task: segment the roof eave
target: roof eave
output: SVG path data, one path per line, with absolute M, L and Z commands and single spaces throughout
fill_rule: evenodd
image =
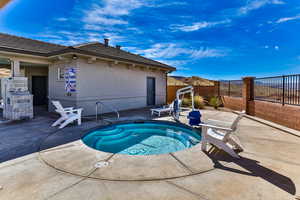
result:
M 64 49 L 61 50 L 48 53 L 43 53 L 30 51 L 26 50 L 10 48 L 6 47 L 0 47 L 0 51 L 4 51 L 12 53 L 24 54 L 33 56 L 37 56 L 47 58 L 49 58 L 57 56 L 64 54 L 71 53 L 76 53 L 85 55 L 89 56 L 93 56 L 106 58 L 116 60 L 127 62 L 135 63 L 145 65 L 155 66 L 156 67 L 167 70 L 169 72 L 177 71 L 176 70 L 176 68 L 165 64 L 162 64 L 166 66 L 164 66 L 152 64 L 141 62 L 131 60 L 122 58 L 115 57 L 88 51 L 79 49 L 72 47 L 68 47 Z
M 19 49 L 10 48 L 6 47 L 0 47 L 0 51 L 3 51 L 13 53 L 26 54 L 34 56 L 47 57 L 45 53 L 36 52 L 30 51 Z
M 157 67 L 168 70 L 168 72 L 176 71 L 176 68 L 168 65 L 165 66 L 150 64 L 142 62 L 135 61 L 127 59 L 115 57 L 114 56 L 110 56 L 93 52 L 80 49 L 78 49 L 73 47 L 69 47 L 60 51 L 52 52 L 49 55 L 48 53 L 48 57 L 52 57 L 57 56 L 68 53 L 73 53 L 84 54 L 84 55 L 100 57 L 105 58 L 127 62 L 141 64 L 145 65 L 149 65 Z

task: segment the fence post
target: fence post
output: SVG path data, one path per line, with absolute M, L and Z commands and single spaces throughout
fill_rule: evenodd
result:
M 230 88 L 231 90 L 230 85 L 230 79 L 228 82 L 228 96 L 230 96 Z
M 218 91 L 216 92 L 218 97 L 220 97 L 220 81 L 214 81 L 214 87 L 215 91 Z
M 285 77 L 283 74 L 282 79 L 283 77 L 282 84 L 282 104 L 284 107 L 285 103 Z
M 242 96 L 243 106 L 243 110 L 247 111 L 246 112 L 246 114 L 253 115 L 254 110 L 253 112 L 251 109 L 251 101 L 253 101 L 254 95 L 254 77 L 244 77 L 243 80 Z

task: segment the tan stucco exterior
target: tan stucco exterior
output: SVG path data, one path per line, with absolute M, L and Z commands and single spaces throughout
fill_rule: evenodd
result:
M 154 77 L 156 81 L 156 104 L 164 104 L 166 99 L 166 86 L 165 73 L 161 71 L 142 70 L 142 69 L 135 67 L 129 67 L 123 64 L 114 64 L 103 61 L 98 61 L 89 65 L 84 59 L 79 59 L 78 62 L 78 84 L 77 105 L 84 108 L 84 113 L 89 114 L 95 114 L 95 103 L 99 100 L 108 105 L 118 110 L 123 110 L 143 107 L 147 106 L 147 84 L 146 86 L 147 77 Z M 108 107 L 103 105 L 102 110 L 104 112 L 108 112 L 110 111 Z
M 65 90 L 65 80 L 63 79 L 59 79 L 58 76 L 58 70 L 64 71 L 65 68 L 70 67 L 76 67 L 77 69 L 77 62 L 78 61 L 75 60 L 71 61 L 59 61 L 49 65 L 48 78 L 48 88 L 49 106 L 49 111 L 54 111 L 53 106 L 51 102 L 51 100 L 59 100 L 62 104 L 64 106 L 73 107 L 77 107 L 77 93 L 74 93 L 70 96 L 68 96 Z
M 96 102 L 99 101 L 103 102 L 106 106 L 101 106 L 101 113 L 110 112 L 112 108 L 119 110 L 124 110 L 143 107 L 147 106 L 147 89 L 146 85 L 147 77 L 154 77 L 156 81 L 156 105 L 164 104 L 166 99 L 166 76 L 165 72 L 158 70 L 142 69 L 138 67 L 134 67 L 123 64 L 115 64 L 105 61 L 97 61 L 89 64 L 86 59 L 78 59 L 78 60 L 58 62 L 49 66 L 49 96 L 50 100 L 60 100 L 64 106 L 72 106 L 84 108 L 83 115 L 94 115 L 95 113 Z M 63 70 L 68 67 L 73 67 L 77 69 L 77 92 L 72 94 L 71 96 L 67 96 L 65 89 L 65 84 L 64 80 L 58 80 L 58 69 Z M 54 109 L 49 105 L 50 110 Z

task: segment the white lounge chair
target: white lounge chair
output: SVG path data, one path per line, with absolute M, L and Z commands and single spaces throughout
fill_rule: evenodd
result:
M 240 158 L 238 154 L 233 149 L 237 149 L 242 151 L 244 149 L 240 142 L 238 138 L 231 134 L 237 129 L 238 122 L 242 119 L 242 118 L 245 114 L 245 111 L 242 111 L 232 123 L 227 123 L 222 121 L 214 120 L 207 120 L 207 124 L 200 124 L 202 127 L 202 150 L 205 151 L 207 150 L 207 144 L 209 143 L 223 150 L 229 154 L 233 157 L 238 158 Z
M 174 102 L 174 100 L 171 104 L 164 106 L 161 108 L 157 108 L 151 109 L 151 115 L 157 114 L 160 118 L 161 113 L 165 113 L 168 112 L 170 116 L 172 112 L 174 107 L 173 108 Z M 179 100 L 179 107 L 180 107 L 182 100 Z
M 52 101 L 53 105 L 57 108 L 56 109 L 55 111 L 61 115 L 61 116 L 57 121 L 52 124 L 53 127 L 59 125 L 60 125 L 59 128 L 61 129 L 68 125 L 69 124 L 77 120 L 78 125 L 81 125 L 81 118 L 82 108 L 76 109 L 72 108 L 74 107 L 63 108 L 60 102 L 58 101 Z
M 4 104 L 3 99 L 0 99 L 0 109 L 4 109 Z

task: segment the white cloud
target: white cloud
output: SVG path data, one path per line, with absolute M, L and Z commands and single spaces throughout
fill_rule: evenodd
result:
M 83 40 L 75 39 L 77 40 L 67 39 L 52 39 L 48 40 L 48 41 L 55 44 L 59 44 L 67 46 L 76 45 L 81 44 L 79 43 L 84 43 L 84 41 Z
M 173 43 L 159 43 L 154 45 L 153 45 L 148 49 L 142 50 L 134 49 L 135 53 L 144 55 L 145 56 L 149 58 L 156 59 L 169 59 L 174 58 L 180 56 L 183 58 L 190 59 L 200 59 L 204 58 L 221 57 L 226 56 L 227 51 L 223 49 L 215 49 L 202 47 L 197 49 L 187 48 L 189 47 L 184 47 L 181 45 Z
M 191 52 L 191 58 L 197 59 L 206 58 L 218 57 L 222 57 L 226 55 L 226 52 L 222 50 L 217 49 L 213 49 L 201 48 L 203 49 L 196 50 Z
M 175 62 L 173 65 L 169 64 L 172 66 L 179 66 L 175 68 L 177 68 L 177 70 L 188 71 L 192 70 L 190 69 L 192 68 L 180 66 L 178 65 L 183 65 L 187 63 L 185 62 L 179 61 L 177 64 L 175 60 Z
M 136 27 L 129 27 L 125 29 L 127 30 L 134 34 L 143 34 L 144 32 L 144 31 Z
M 85 13 L 83 20 L 85 23 L 95 25 L 95 24 L 110 25 L 118 25 L 127 24 L 129 23 L 125 20 L 120 18 L 123 16 L 129 15 L 131 11 L 140 7 L 143 5 L 141 1 L 137 0 L 104 0 L 103 5 L 93 4 L 90 9 L 88 9 Z
M 101 42 L 101 38 L 105 37 L 99 33 L 91 32 L 73 32 L 62 30 L 63 31 L 58 31 L 54 33 L 51 33 L 44 35 L 39 36 L 47 39 L 47 41 L 54 43 L 60 44 L 68 46 L 69 45 L 77 45 L 81 43 L 98 41 Z
M 103 36 L 104 38 L 108 38 L 110 39 L 110 43 L 111 45 L 115 45 L 117 43 L 126 41 L 125 40 L 125 39 L 124 37 L 119 35 L 115 33 L 111 33 L 107 32 L 108 33 L 104 33 Z
M 130 23 L 124 17 L 132 14 L 133 10 L 143 7 L 151 7 L 155 8 L 179 5 L 186 5 L 186 2 L 177 1 L 168 3 L 163 2 L 159 4 L 157 1 L 147 2 L 140 0 L 103 0 L 102 3 L 95 3 L 87 10 L 83 11 L 84 15 L 82 20 L 85 24 L 83 29 L 89 30 L 93 30 L 97 31 L 102 29 L 99 25 L 104 26 L 109 26 L 111 27 L 115 25 L 126 25 Z
M 89 15 L 85 20 L 88 24 L 89 25 L 93 24 L 110 25 L 110 26 L 117 25 L 121 25 L 128 24 L 128 22 L 124 20 L 120 19 L 116 19 L 107 17 L 97 16 L 98 15 L 93 16 L 89 14 Z
M 74 36 L 76 33 L 68 31 L 58 31 L 57 33 L 61 35 Z
M 188 71 L 192 69 L 190 68 L 182 65 L 186 65 L 188 62 L 188 60 L 156 60 L 159 62 L 172 66 L 176 67 L 178 71 L 179 70 Z
M 56 18 L 57 21 L 68 21 L 68 19 L 63 17 L 59 17 L 61 18 Z
M 85 24 L 83 28 L 86 30 L 88 30 L 99 31 L 104 29 L 104 27 L 99 25 Z
M 300 14 L 292 17 L 287 17 L 281 18 L 276 21 L 276 23 L 283 23 L 289 21 L 300 19 Z
M 278 5 L 285 4 L 285 2 L 280 0 L 254 0 L 250 1 L 244 6 L 239 9 L 239 14 L 247 14 L 251 11 L 256 10 L 267 5 L 273 4 Z
M 273 46 L 266 45 L 262 48 L 269 49 L 273 49 L 277 51 L 281 48 L 277 45 Z
M 44 39 L 46 38 L 47 39 L 61 39 L 61 37 L 56 34 L 47 33 L 43 34 L 45 33 L 38 35 L 36 36 Z
M 223 24 L 227 24 L 231 22 L 231 20 L 224 20 L 220 21 L 210 22 L 204 21 L 200 22 L 196 22 L 191 25 L 171 25 L 171 29 L 173 30 L 177 30 L 185 32 L 189 32 L 196 31 L 201 29 L 210 28 L 219 25 Z
M 92 13 L 98 15 L 113 16 L 120 16 L 129 15 L 131 10 L 133 10 L 142 6 L 143 4 L 141 1 L 137 0 L 125 0 L 127 1 L 121 0 L 104 0 L 103 2 L 103 6 L 100 6 L 96 4 L 93 5 L 93 10 L 91 11 L 95 13 Z
M 150 48 L 145 50 L 141 50 L 141 54 L 142 52 L 146 57 L 153 58 L 172 58 L 186 53 L 186 49 L 176 46 L 176 44 L 159 43 L 154 45 Z
M 285 4 L 285 2 L 280 0 L 272 0 L 274 1 L 269 1 L 273 4 L 277 4 L 278 5 Z
M 173 2 L 163 3 L 159 4 L 154 2 L 153 4 L 153 2 L 148 4 L 147 7 L 152 7 L 157 8 L 164 7 L 177 6 L 181 6 L 188 5 L 188 3 L 186 2 L 179 1 L 175 1 Z
M 103 42 L 101 41 L 100 41 L 101 35 L 99 33 L 89 32 L 87 34 L 86 32 L 87 38 L 87 40 L 90 42 L 97 41 L 98 42 Z

